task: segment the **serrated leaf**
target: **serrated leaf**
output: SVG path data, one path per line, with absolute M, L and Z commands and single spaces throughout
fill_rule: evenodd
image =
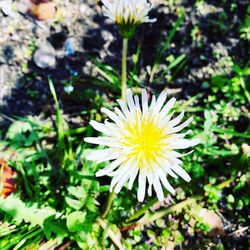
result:
M 48 217 L 56 213 L 52 208 L 45 208 L 37 209 L 35 203 L 28 207 L 28 205 L 26 204 L 17 197 L 13 196 L 15 195 L 11 195 L 4 199 L 0 198 L 0 210 L 1 210 L 12 216 L 17 222 L 25 221 L 27 223 L 31 223 L 31 225 L 38 225 L 42 227 L 43 223 L 44 220 Z
M 245 76 L 249 76 L 250 74 L 250 68 L 244 68 L 241 73 L 241 74 Z
M 67 236 L 67 229 L 65 221 L 61 219 L 55 219 L 56 213 L 53 209 L 49 207 L 37 208 L 37 204 L 34 203 L 30 206 L 22 201 L 17 197 L 10 195 L 6 199 L 0 198 L 0 209 L 6 213 L 12 216 L 15 221 L 19 222 L 23 221 L 32 225 L 37 225 L 43 228 L 45 234 L 48 240 L 51 236 L 52 231 L 58 237 L 62 239 Z
M 102 185 L 104 186 L 100 186 L 98 189 L 98 192 L 101 193 L 101 192 L 105 192 L 109 191 L 110 187 L 109 185 Z
M 65 220 L 59 219 L 61 220 L 56 219 L 54 214 L 51 216 L 46 218 L 43 223 L 44 231 L 45 235 L 47 239 L 50 239 L 51 237 L 52 231 L 58 237 L 56 238 L 64 239 L 68 234 L 66 225 Z
M 22 136 L 22 134 L 28 131 L 32 131 L 32 128 L 30 124 L 26 122 L 18 121 L 16 121 L 12 123 L 8 130 L 7 135 L 6 133 L 6 138 L 7 138 L 11 140 L 22 140 L 26 138 L 23 134 Z
M 227 201 L 230 203 L 234 203 L 235 201 L 235 199 L 233 195 L 231 194 L 229 194 L 228 198 L 227 196 Z
M 74 232 L 81 231 L 83 228 L 86 216 L 86 212 L 78 211 L 77 211 L 70 213 L 67 217 L 66 222 L 68 229 L 70 232 Z
M 73 199 L 68 197 L 66 197 L 65 200 L 69 207 L 70 206 L 72 208 L 74 208 L 76 210 L 80 210 L 82 208 L 83 204 L 84 203 L 78 200 Z
M 94 212 L 96 212 L 97 208 L 95 204 L 95 199 L 92 197 L 88 197 L 86 200 L 86 207 L 87 207 L 89 211 Z
M 84 188 L 80 186 L 74 187 L 75 186 L 70 186 L 68 189 L 69 194 L 73 195 L 74 196 L 79 199 L 85 199 L 87 194 L 87 193 Z

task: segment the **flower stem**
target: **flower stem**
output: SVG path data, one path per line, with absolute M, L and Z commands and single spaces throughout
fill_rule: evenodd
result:
M 127 220 L 125 226 L 129 226 L 133 225 L 133 227 L 131 228 L 139 227 L 143 226 L 149 223 L 151 223 L 158 219 L 159 219 L 168 214 L 173 213 L 173 212 L 178 213 L 184 208 L 189 205 L 196 203 L 196 201 L 202 199 L 202 196 L 197 195 L 186 199 L 186 200 L 180 202 L 167 208 L 159 210 L 155 212 L 147 213 L 145 213 L 145 206 L 138 210 L 137 213 L 138 214 L 142 211 L 139 210 L 144 210 L 145 215 L 138 221 L 134 222 L 131 222 L 131 219 Z M 138 216 L 133 216 L 136 217 L 138 218 Z M 153 204 L 153 199 L 152 202 Z
M 123 100 L 126 100 L 127 82 L 127 56 L 128 44 L 128 40 L 127 38 L 123 38 L 123 42 L 122 59 L 122 77 L 121 75 L 122 81 L 122 91 L 121 95 Z M 105 206 L 104 210 L 101 217 L 102 217 L 103 220 L 107 215 L 111 207 L 113 199 L 115 195 L 115 193 L 114 192 L 110 192 L 106 203 Z
M 114 192 L 110 192 L 104 209 L 101 218 L 102 216 L 102 219 L 106 218 L 107 215 L 111 207 L 113 199 L 115 195 L 115 194 Z
M 128 44 L 128 40 L 127 38 L 123 38 L 123 42 L 122 59 L 122 99 L 124 100 L 126 99 L 127 83 L 127 54 Z
M 126 220 L 126 223 L 129 223 L 138 218 L 146 212 L 151 206 L 155 204 L 158 200 L 157 198 L 154 198 L 150 200 L 150 201 L 137 211 L 131 216 Z
M 180 213 L 181 210 L 186 207 L 192 204 L 196 203 L 196 201 L 202 199 L 202 196 L 193 196 L 195 197 L 188 198 L 185 200 L 162 210 L 147 214 L 138 222 L 138 226 L 142 226 L 155 221 L 156 220 L 161 218 L 168 214 L 175 212 L 176 213 Z
M 97 218 L 97 222 L 107 234 L 113 242 L 118 248 L 119 250 L 123 250 L 125 249 L 122 244 L 120 240 L 119 236 L 121 236 L 121 234 L 119 235 L 115 234 L 108 226 L 105 221 L 99 218 Z

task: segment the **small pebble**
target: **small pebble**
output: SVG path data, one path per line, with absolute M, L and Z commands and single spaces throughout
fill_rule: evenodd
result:
M 4 0 L 6 1 L 1 1 L 0 3 L 0 7 L 3 13 L 7 16 L 9 16 L 13 18 L 17 15 L 16 14 L 13 10 L 12 1 L 10 0 Z
M 74 89 L 75 88 L 71 85 L 66 86 L 64 87 L 64 91 L 68 94 L 72 93 Z
M 41 68 L 44 69 L 54 67 L 56 63 L 56 52 L 52 45 L 47 41 L 41 45 L 41 46 L 34 54 L 33 58 L 36 65 Z
M 20 0 L 17 4 L 17 9 L 20 13 L 25 14 L 27 13 L 31 6 L 31 4 L 30 0 Z
M 65 42 L 64 48 L 65 50 L 66 55 L 69 56 L 73 56 L 75 53 L 75 42 L 74 38 L 68 38 Z
M 37 4 L 32 5 L 29 10 L 29 13 L 33 16 L 37 18 L 38 20 L 42 21 L 49 20 L 54 18 L 56 14 L 56 9 L 55 4 L 51 2 L 46 2 L 48 3 L 42 3 L 35 5 Z

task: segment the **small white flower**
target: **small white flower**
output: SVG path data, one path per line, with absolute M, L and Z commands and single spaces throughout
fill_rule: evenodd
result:
M 103 6 L 103 12 L 106 17 L 108 17 L 117 23 L 120 32 L 123 36 L 128 37 L 132 36 L 135 30 L 136 26 L 142 23 L 156 22 L 156 19 L 149 19 L 148 14 L 151 9 L 151 4 L 146 1 L 148 0 L 102 0 Z
M 87 158 L 98 163 L 107 161 L 111 161 L 109 165 L 97 172 L 96 176 L 101 176 L 108 175 L 113 177 L 110 187 L 110 191 L 119 192 L 127 182 L 130 190 L 139 173 L 137 197 L 139 201 L 143 201 L 145 196 L 146 184 L 148 180 L 148 195 L 151 196 L 153 187 L 160 201 L 164 200 L 163 186 L 173 194 L 175 191 L 166 178 L 168 175 L 177 178 L 177 174 L 186 181 L 190 181 L 190 177 L 184 169 L 180 166 L 182 162 L 179 158 L 184 156 L 175 150 L 184 149 L 197 145 L 200 141 L 197 139 L 183 139 L 188 132 L 184 133 L 178 133 L 192 121 L 191 117 L 181 124 L 180 123 L 185 113 L 183 112 L 172 120 L 173 113 L 168 114 L 175 102 L 175 98 L 171 99 L 165 104 L 167 94 L 164 90 L 159 96 L 157 100 L 154 95 L 149 106 L 147 93 L 145 89 L 142 90 L 141 104 L 138 96 L 133 96 L 131 89 L 127 90 L 127 103 L 122 100 L 117 100 L 121 108 L 115 107 L 114 112 L 102 107 L 102 111 L 110 118 L 111 122 L 107 120 L 103 123 L 99 123 L 95 121 L 89 122 L 93 127 L 104 134 L 105 136 L 84 138 L 86 142 L 109 147 L 105 149 L 95 150 L 90 153 Z

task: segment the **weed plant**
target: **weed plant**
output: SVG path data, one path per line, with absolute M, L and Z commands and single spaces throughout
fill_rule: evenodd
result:
M 200 93 L 177 101 L 174 108 L 177 113 L 184 111 L 187 117 L 192 116 L 194 120 L 189 127 L 201 141 L 192 154 L 188 154 L 183 157 L 183 167 L 193 179 L 188 184 L 180 179 L 171 179 L 171 184 L 176 187 L 176 195 L 172 195 L 166 190 L 164 202 L 159 202 L 154 193 L 150 199 L 147 195 L 143 203 L 137 201 L 137 184 L 130 190 L 123 188 L 119 194 L 111 197 L 110 206 L 106 214 L 109 193 L 110 177 L 96 178 L 95 173 L 107 165 L 107 162 L 99 164 L 87 160 L 86 156 L 96 148 L 84 142 L 83 138 L 99 134 L 87 123 L 91 120 L 103 121 L 106 117 L 99 113 L 101 107 L 112 108 L 122 89 L 119 67 L 114 68 L 97 58 L 91 58 L 98 76 L 91 78 L 95 85 L 104 86 L 109 93 L 109 99 L 105 98 L 96 88 L 85 90 L 85 95 L 95 96 L 95 105 L 81 113 L 86 123 L 75 127 L 67 122 L 62 106 L 60 95 L 55 89 L 52 79 L 47 79 L 54 103 L 54 114 L 49 119 L 42 115 L 38 117 L 21 117 L 2 115 L 9 124 L 7 129 L 3 128 L 0 135 L 0 156 L 8 162 L 1 165 L 0 208 L 0 250 L 40 249 L 180 249 L 230 249 L 229 241 L 242 240 L 243 244 L 241 249 L 246 249 L 249 242 L 249 177 L 250 136 L 249 111 L 250 97 L 248 80 L 250 72 L 249 63 L 235 62 L 231 59 L 231 73 L 214 74 L 209 81 L 204 82 Z M 167 37 L 162 37 L 157 50 L 153 53 L 152 64 L 147 69 L 146 82 L 140 77 L 139 65 L 142 52 L 140 43 L 128 66 L 127 75 L 127 86 L 140 93 L 141 88 L 146 88 L 152 93 L 159 95 L 158 82 L 164 82 L 166 87 L 171 86 L 180 72 L 184 71 L 188 61 L 193 59 L 182 53 L 164 58 L 176 34 L 181 27 L 186 14 L 181 10 Z M 207 217 L 200 214 L 205 210 L 217 215 L 222 221 L 224 226 L 220 231 L 211 236 L 212 225 Z M 6 192 L 4 178 L 6 163 L 13 171 L 10 178 L 15 180 L 15 191 Z M 248 15 L 239 30 L 240 39 L 247 39 L 247 29 Z M 237 238 L 237 233 L 242 233 L 242 238 Z

